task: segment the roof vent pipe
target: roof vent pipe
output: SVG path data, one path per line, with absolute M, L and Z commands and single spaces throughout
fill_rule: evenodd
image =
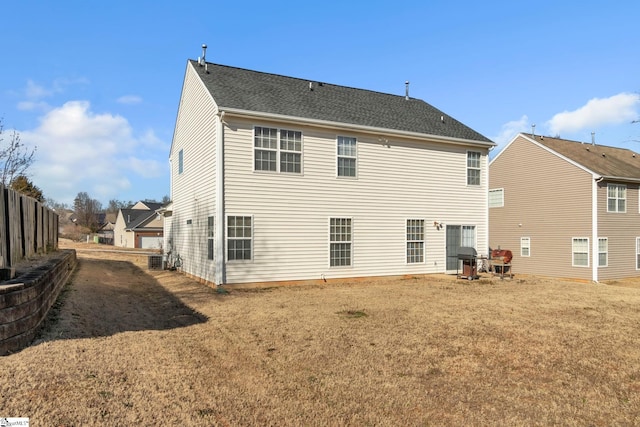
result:
M 406 81 L 405 84 L 405 99 L 408 100 L 409 100 L 409 81 Z
M 206 52 L 207 46 L 206 44 L 202 44 L 202 63 L 200 64 L 201 66 L 204 65 L 205 67 L 205 72 L 208 72 L 208 67 L 206 61 Z
M 595 132 L 591 132 L 591 136 L 592 142 L 591 140 L 592 145 L 595 145 Z
M 535 129 L 536 125 L 534 124 L 532 124 L 532 137 L 535 137 Z

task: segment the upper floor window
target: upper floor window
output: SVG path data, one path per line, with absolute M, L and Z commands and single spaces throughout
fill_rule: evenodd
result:
M 357 155 L 357 143 L 356 138 L 348 137 L 338 136 L 337 141 L 337 176 L 350 177 L 356 177 Z
M 480 185 L 481 165 L 481 152 L 469 151 L 467 153 L 467 185 Z
M 607 184 L 607 212 L 626 212 L 626 185 L 622 184 Z
M 493 189 L 489 190 L 488 202 L 489 208 L 499 207 L 503 207 L 504 205 L 504 189 L 500 188 L 501 189 Z
M 183 165 L 184 160 L 183 149 L 181 149 L 178 154 L 178 173 L 181 174 L 183 173 L 184 167 L 184 163 Z
M 254 170 L 259 171 L 266 171 L 290 173 L 301 173 L 302 159 L 302 132 L 289 130 L 263 127 L 254 127 Z

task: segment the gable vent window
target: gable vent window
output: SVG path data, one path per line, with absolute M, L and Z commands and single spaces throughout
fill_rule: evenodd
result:
M 254 127 L 254 171 L 263 171 L 300 174 L 302 171 L 302 132 L 289 130 L 263 127 Z
M 181 174 L 183 173 L 184 169 L 184 157 L 183 150 L 181 149 L 178 154 L 178 173 Z

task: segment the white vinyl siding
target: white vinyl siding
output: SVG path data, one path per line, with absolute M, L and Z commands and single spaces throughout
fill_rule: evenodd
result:
M 577 267 L 589 267 L 589 238 L 572 238 L 572 266 Z
M 481 153 L 474 151 L 467 151 L 467 185 L 472 185 L 476 186 L 481 184 Z
M 622 213 L 626 212 L 626 192 L 627 188 L 626 185 L 620 184 L 607 184 L 607 212 L 617 212 Z
M 520 242 L 521 252 L 521 256 L 524 257 L 530 257 L 531 253 L 531 241 L 530 237 L 521 237 Z
M 415 263 L 423 263 L 425 260 L 424 254 L 425 248 L 425 223 L 424 219 L 408 219 L 406 222 L 406 254 L 407 258 L 406 261 L 408 264 Z
M 337 137 L 337 175 L 340 177 L 357 177 L 357 142 L 356 138 L 340 136 Z
M 225 283 L 235 283 L 321 279 L 412 274 L 444 273 L 446 269 L 446 247 L 444 230 L 433 225 L 434 221 L 445 224 L 479 224 L 474 234 L 479 248 L 488 248 L 487 222 L 486 151 L 482 158 L 482 186 L 466 187 L 466 169 L 459 166 L 466 162 L 466 148 L 426 141 L 390 141 L 387 145 L 380 144 L 378 137 L 364 134 L 353 135 L 357 140 L 357 179 L 346 177 L 336 178 L 336 131 L 309 126 L 300 126 L 303 136 L 304 174 L 258 173 L 253 170 L 253 131 L 256 124 L 253 120 L 234 118 L 229 114 L 225 118 L 225 208 L 227 212 L 254 214 L 253 258 L 251 263 L 227 263 Z M 352 228 L 351 266 L 330 266 L 329 218 L 352 218 Z M 425 262 L 407 264 L 406 259 L 406 222 L 408 218 L 425 218 Z M 275 124 L 265 122 L 265 127 L 280 128 Z
M 598 266 L 601 267 L 607 267 L 608 265 L 608 238 L 599 238 L 598 241 Z
M 352 222 L 351 218 L 330 218 L 330 267 L 349 266 L 352 264 Z
M 489 208 L 503 207 L 504 205 L 504 189 L 500 188 L 501 189 L 493 189 L 489 190 L 488 201 Z

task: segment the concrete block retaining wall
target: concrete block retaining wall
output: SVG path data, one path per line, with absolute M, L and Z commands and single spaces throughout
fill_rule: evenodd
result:
M 26 347 L 34 338 L 40 325 L 55 302 L 62 289 L 69 279 L 77 264 L 76 250 L 62 250 L 59 254 L 55 254 L 45 264 L 31 270 L 17 278 L 0 283 L 0 355 L 5 355 Z

